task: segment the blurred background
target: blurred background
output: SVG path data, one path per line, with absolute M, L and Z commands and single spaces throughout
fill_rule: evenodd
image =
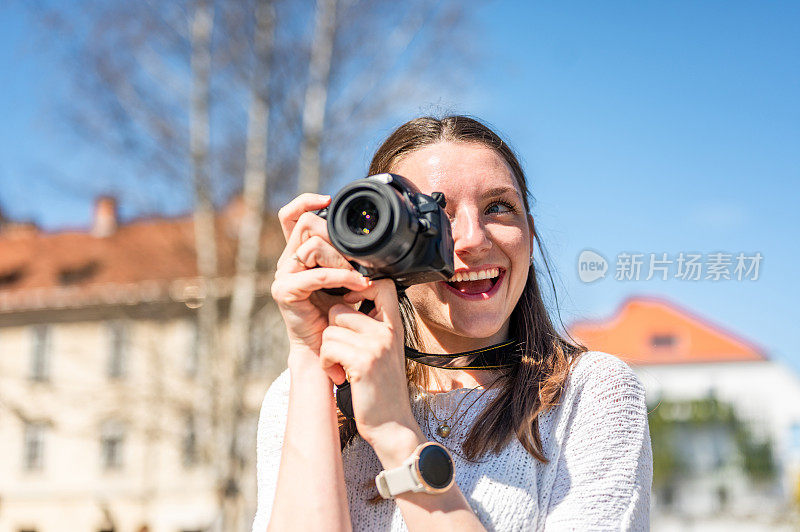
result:
M 283 242 L 274 212 L 299 191 L 334 192 L 347 181 L 364 176 L 372 153 L 394 127 L 418 115 L 473 114 L 507 136 L 524 163 L 534 193 L 533 214 L 557 273 L 549 308 L 565 329 L 592 349 L 614 353 L 633 367 L 647 389 L 654 462 L 652 530 L 795 530 L 800 528 L 800 364 L 797 281 L 800 174 L 800 5 L 796 2 L 465 2 L 446 0 L 238 0 L 61 2 L 40 0 L 0 6 L 0 483 L 0 531 L 249 531 L 255 509 L 255 432 L 260 404 L 268 385 L 285 367 L 285 337 L 268 289 Z

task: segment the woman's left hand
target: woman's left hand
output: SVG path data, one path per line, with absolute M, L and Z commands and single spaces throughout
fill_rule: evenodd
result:
M 404 459 L 410 454 L 408 450 L 425 439 L 411 411 L 406 374 L 403 331 L 395 285 L 391 279 L 372 281 L 370 288 L 348 294 L 343 298 L 348 304 L 369 298 L 375 302 L 375 309 L 366 315 L 344 304 L 333 305 L 329 312 L 329 324 L 323 332 L 320 353 L 320 363 L 325 370 L 334 375 L 333 381 L 339 385 L 345 380 L 346 374 L 350 382 L 354 415 L 359 433 L 373 448 L 385 466 Z

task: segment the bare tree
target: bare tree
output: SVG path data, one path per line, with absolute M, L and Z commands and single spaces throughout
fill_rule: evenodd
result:
M 298 178 L 296 192 L 317 191 L 349 172 L 359 172 L 354 177 L 363 177 L 353 164 L 354 146 L 367 145 L 373 137 L 372 130 L 406 118 L 409 111 L 398 111 L 413 101 L 437 102 L 454 94 L 461 84 L 467 57 L 471 57 L 469 24 L 461 2 L 410 0 L 400 3 L 389 0 L 319 0 L 316 5 L 316 21 L 304 103 Z M 316 44 L 323 48 L 329 41 L 332 47 L 324 53 L 314 54 Z
M 249 112 L 245 168 L 242 197 L 243 210 L 239 227 L 235 277 L 231 300 L 229 340 L 232 366 L 231 382 L 238 383 L 246 379 L 248 355 L 252 330 L 253 311 L 256 303 L 257 263 L 259 257 L 265 199 L 268 181 L 267 168 L 267 150 L 269 115 L 269 84 L 271 53 L 274 34 L 274 7 L 270 0 L 257 0 L 255 12 L 256 24 L 254 40 L 255 50 L 255 64 L 251 80 L 251 96 Z M 252 463 L 252 457 L 239 455 L 241 447 L 238 443 L 241 423 L 247 419 L 242 386 L 227 387 L 230 394 L 226 435 L 230 446 L 228 455 L 226 475 L 238 493 L 242 477 L 246 471 L 245 464 Z M 223 509 L 225 516 L 224 521 L 232 524 L 232 531 L 244 529 L 245 508 L 241 497 L 227 497 Z
M 197 310 L 202 386 L 194 399 L 200 433 L 212 435 L 202 443 L 214 471 L 220 516 L 217 523 L 222 530 L 244 530 L 253 493 L 244 493 L 243 475 L 254 475 L 254 450 L 241 447 L 254 436 L 255 426 L 241 428 L 253 418 L 243 397 L 254 333 L 263 335 L 281 327 L 265 314 L 264 297 L 257 288 L 257 277 L 274 266 L 263 261 L 264 219 L 273 207 L 298 189 L 317 190 L 358 160 L 361 152 L 353 147 L 367 140 L 367 130 L 397 119 L 397 105 L 431 98 L 430 87 L 447 86 L 467 55 L 458 48 L 458 32 L 464 28 L 463 11 L 457 1 L 411 0 L 407 2 L 352 0 L 229 0 L 185 0 L 167 3 L 85 1 L 77 15 L 71 8 L 42 7 L 41 18 L 63 46 L 64 63 L 70 67 L 76 96 L 65 113 L 69 131 L 99 144 L 134 175 L 145 177 L 145 188 L 122 176 L 113 187 L 164 209 L 164 189 L 193 211 L 197 271 L 203 288 L 202 303 Z M 235 192 L 241 199 L 234 260 L 226 256 L 216 209 Z M 176 397 L 172 398 L 185 409 L 185 399 Z M 231 279 L 230 290 L 220 288 Z
M 210 140 L 210 111 L 211 41 L 214 12 L 209 0 L 194 0 L 190 39 L 191 53 L 191 101 L 189 126 L 191 163 L 194 193 L 194 228 L 197 270 L 203 280 L 204 298 L 198 309 L 200 360 L 207 365 L 202 375 L 206 383 L 204 392 L 198 399 L 208 403 L 205 411 L 209 414 L 201 419 L 208 428 L 206 433 L 212 435 L 210 458 L 217 482 L 216 490 L 219 506 L 222 510 L 221 519 L 216 522 L 221 530 L 230 529 L 228 503 L 232 496 L 227 482 L 229 478 L 227 466 L 228 433 L 226 423 L 229 416 L 228 394 L 224 393 L 224 379 L 228 374 L 225 370 L 228 365 L 219 348 L 219 319 L 217 289 L 218 270 L 215 213 L 212 197 L 208 155 Z
M 320 179 L 320 152 L 325 115 L 329 78 L 336 26 L 336 18 L 337 0 L 316 0 L 316 20 L 309 64 L 309 76 L 303 109 L 302 130 L 297 192 L 315 192 L 319 189 Z

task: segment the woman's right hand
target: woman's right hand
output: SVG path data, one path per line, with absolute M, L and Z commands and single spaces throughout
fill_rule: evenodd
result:
M 343 302 L 341 298 L 318 292 L 322 289 L 343 287 L 352 291 L 360 291 L 370 286 L 369 280 L 356 271 L 345 258 L 331 244 L 328 235 L 326 221 L 312 211 L 326 207 L 331 201 L 330 196 L 306 193 L 300 195 L 279 210 L 278 215 L 287 244 L 278 261 L 271 293 L 283 317 L 288 333 L 290 349 L 290 363 L 294 361 L 302 364 L 311 363 L 317 364 L 323 333 L 328 324 L 328 310 L 334 304 Z

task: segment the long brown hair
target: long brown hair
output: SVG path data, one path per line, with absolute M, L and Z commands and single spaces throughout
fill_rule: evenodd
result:
M 542 462 L 549 462 L 543 453 L 538 424 L 538 415 L 559 402 L 571 367 L 587 347 L 562 337 L 553 325 L 542 297 L 537 278 L 537 267 L 532 260 L 524 290 L 511 316 L 511 331 L 522 344 L 520 362 L 500 376 L 498 395 L 478 416 L 462 447 L 465 457 L 475 461 L 490 450 L 498 454 L 514 435 L 529 453 Z M 407 122 L 394 131 L 375 153 L 369 168 L 370 175 L 388 172 L 405 156 L 424 147 L 442 142 L 479 143 L 492 149 L 503 158 L 511 170 L 521 191 L 526 214 L 530 212 L 529 199 L 530 194 L 522 167 L 512 149 L 491 129 L 479 121 L 465 116 L 448 116 L 443 118 L 421 117 Z M 400 308 L 405 330 L 406 344 L 415 347 L 419 346 L 414 310 L 407 297 L 401 295 Z M 427 390 L 429 375 L 425 367 L 407 359 L 406 366 L 408 381 Z M 339 411 L 339 430 L 342 450 L 357 433 L 355 422 L 347 419 Z M 547 274 L 558 309 L 556 290 L 547 257 L 535 225 L 530 227 L 543 262 L 543 273 Z

